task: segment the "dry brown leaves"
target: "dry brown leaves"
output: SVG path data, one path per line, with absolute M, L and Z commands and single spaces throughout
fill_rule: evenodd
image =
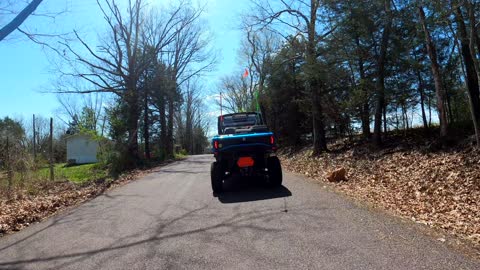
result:
M 352 149 L 335 153 L 327 153 L 317 157 L 311 157 L 311 150 L 306 149 L 293 154 L 281 154 L 282 165 L 288 170 L 325 182 L 327 173 L 341 167 L 346 168 L 348 181 L 335 184 L 336 188 L 352 197 L 369 202 L 373 205 L 383 208 L 395 214 L 443 231 L 466 240 L 473 244 L 476 249 L 480 249 L 480 152 L 466 149 L 450 152 L 424 153 L 418 150 L 385 152 L 372 155 L 363 153 L 358 154 L 358 149 Z
M 14 199 L 6 201 L 5 196 L 0 197 L 0 236 L 12 232 L 17 231 L 33 223 L 41 220 L 56 213 L 61 210 L 80 203 L 97 196 L 114 187 L 123 185 L 139 178 L 155 169 L 156 168 L 145 170 L 135 170 L 124 174 L 114 181 L 94 181 L 82 186 L 74 184 L 70 182 L 42 182 L 33 187 L 35 191 L 35 195 L 30 195 L 27 190 L 16 190 Z

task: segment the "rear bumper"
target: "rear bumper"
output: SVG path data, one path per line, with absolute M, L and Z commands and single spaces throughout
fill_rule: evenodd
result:
M 225 170 L 232 173 L 239 172 L 243 172 L 248 171 L 250 175 L 254 175 L 260 173 L 264 174 L 266 166 L 266 159 L 274 152 L 274 148 L 272 145 L 260 143 L 252 143 L 254 144 L 232 145 L 228 146 L 213 153 L 216 159 L 222 166 Z M 239 159 L 244 157 L 250 157 L 254 160 L 254 164 L 250 167 L 240 168 L 237 163 Z
M 238 144 L 226 146 L 216 151 L 220 154 L 229 153 L 257 153 L 272 152 L 274 151 L 274 147 L 272 145 L 263 143 L 252 143 L 248 144 Z

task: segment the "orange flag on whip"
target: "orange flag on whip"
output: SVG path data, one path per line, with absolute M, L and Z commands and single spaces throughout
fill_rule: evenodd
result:
M 248 69 L 246 68 L 244 73 L 243 74 L 243 78 L 246 78 L 249 74 Z

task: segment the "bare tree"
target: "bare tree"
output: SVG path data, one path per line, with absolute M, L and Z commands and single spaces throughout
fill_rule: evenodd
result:
M 242 44 L 242 52 L 247 61 L 249 69 L 250 89 L 250 96 L 254 96 L 253 92 L 257 90 L 257 95 L 263 95 L 265 87 L 267 75 L 271 72 L 272 66 L 272 56 L 280 50 L 280 41 L 276 33 L 267 29 L 264 29 L 260 31 L 253 31 L 253 28 L 247 24 L 245 28 L 246 36 L 246 40 Z M 260 110 L 265 121 L 265 106 L 262 104 L 257 104 L 260 106 Z M 257 99 L 255 102 L 259 102 Z
M 476 33 L 475 29 L 471 29 L 469 38 L 467 30 L 460 5 L 454 1 L 452 3 L 452 8 L 454 12 L 454 16 L 457 27 L 457 31 L 460 41 L 460 49 L 465 69 L 465 74 L 467 86 L 470 108 L 476 136 L 477 145 L 480 145 L 480 105 L 478 71 L 475 63 L 476 55 L 474 46 L 476 37 Z M 475 23 L 474 21 L 469 23 Z
M 184 97 L 185 105 L 184 103 L 185 117 L 185 148 L 189 153 L 193 153 L 194 138 L 193 133 L 195 117 L 197 116 L 199 108 L 200 98 L 199 94 L 200 88 L 199 90 L 198 82 L 194 81 L 188 81 L 185 87 L 184 93 Z
M 385 97 L 385 69 L 387 52 L 392 24 L 393 18 L 391 7 L 391 0 L 385 0 L 384 2 L 385 12 L 384 23 L 380 47 L 380 52 L 377 61 L 377 76 L 376 99 L 375 112 L 374 129 L 373 140 L 376 145 L 380 146 L 382 142 L 381 135 L 382 120 L 382 116 L 386 114 Z
M 441 137 L 446 137 L 448 134 L 448 129 L 447 116 L 446 111 L 444 107 L 445 99 L 445 91 L 443 87 L 440 69 L 437 59 L 437 54 L 436 49 L 425 21 L 425 14 L 422 6 L 418 6 L 419 17 L 425 37 L 425 41 L 427 49 L 428 54 L 431 61 L 431 67 L 434 79 L 437 101 L 437 108 L 439 113 L 440 127 L 440 133 Z M 426 119 L 424 115 L 424 121 L 426 124 Z M 420 81 L 422 79 L 418 76 Z
M 244 75 L 243 67 L 240 67 L 237 74 L 222 77 L 219 86 L 219 91 L 222 96 L 222 107 L 228 112 L 237 112 L 255 110 L 256 103 L 255 98 L 256 93 L 263 93 L 266 77 L 269 71 L 272 54 L 276 52 L 277 48 L 274 44 L 278 41 L 273 33 L 265 29 L 258 31 L 254 31 L 252 27 L 247 24 L 244 28 L 245 40 L 241 43 L 240 56 L 241 60 L 246 63 L 246 69 L 247 75 Z M 215 101 L 220 107 L 220 100 Z
M 202 99 L 201 93 L 203 92 L 203 87 L 198 80 L 190 80 L 185 83 L 183 92 L 184 100 L 181 113 L 177 114 L 177 135 L 182 146 L 188 153 L 193 154 L 202 153 L 205 145 L 205 141 L 208 130 L 209 123 L 208 118 L 205 114 L 205 105 Z
M 222 109 L 226 112 L 240 112 L 248 110 L 252 107 L 253 103 L 253 94 L 251 90 L 251 84 L 248 78 L 244 78 L 240 75 L 235 76 L 226 76 L 221 78 L 220 87 L 219 85 L 222 102 Z M 216 104 L 220 106 L 220 99 L 218 99 Z
M 318 14 L 321 9 L 320 0 L 300 1 L 290 1 L 282 0 L 278 7 L 272 7 L 270 2 L 259 1 L 254 2 L 255 8 L 259 10 L 258 14 L 252 17 L 253 26 L 261 26 L 265 27 L 270 26 L 275 22 L 282 24 L 295 33 L 303 38 L 306 42 L 306 48 L 304 56 L 306 64 L 305 72 L 306 78 L 306 87 L 311 99 L 311 105 L 313 128 L 314 154 L 318 154 L 323 151 L 327 150 L 323 110 L 321 101 L 322 99 L 321 83 L 317 76 L 315 67 L 318 63 L 317 56 L 317 46 L 319 42 L 335 30 L 336 26 L 322 34 L 317 33 L 316 25 L 319 19 Z
M 177 143 L 190 154 L 196 154 L 201 153 L 203 149 L 199 151 L 199 144 L 204 146 L 204 141 L 201 137 L 205 137 L 209 126 L 204 124 L 208 122 L 208 118 L 204 113 L 204 104 L 202 100 L 203 85 L 197 80 L 188 80 L 183 87 L 183 104 L 180 111 L 175 114 L 175 124 Z
M 82 94 L 80 98 L 78 94 L 71 94 L 69 95 L 65 94 L 57 95 L 57 99 L 61 106 L 57 111 L 57 118 L 67 126 L 77 126 L 86 125 L 81 127 L 93 130 L 102 133 L 103 122 L 104 118 L 103 97 L 102 93 L 90 93 L 88 94 Z
M 182 8 L 182 4 L 162 16 L 145 18 L 143 11 L 144 6 L 141 0 L 129 0 L 126 13 L 122 13 L 114 0 L 105 0 L 101 3 L 97 0 L 98 4 L 107 23 L 109 32 L 107 38 L 102 40 L 102 44 L 95 50 L 75 31 L 75 36 L 84 48 L 85 52 L 78 51 L 68 43 L 63 44 L 70 55 L 66 57 L 72 67 L 71 72 L 63 72 L 64 77 L 71 77 L 84 80 L 90 84 L 91 89 L 58 90 L 57 93 L 112 93 L 118 96 L 126 105 L 126 123 L 128 136 L 127 145 L 127 156 L 131 159 L 126 166 L 132 167 L 139 158 L 138 145 L 138 125 L 140 114 L 140 108 L 139 104 L 140 96 L 138 87 L 141 76 L 154 60 L 151 56 L 151 49 L 156 56 L 171 42 L 177 34 L 178 25 L 184 24 L 184 19 L 177 15 Z M 150 50 L 143 50 L 147 45 Z
M 470 36 L 469 47 L 472 58 L 477 76 L 477 84 L 476 88 L 478 89 L 478 82 L 480 79 L 480 65 L 477 56 L 477 50 L 480 51 L 480 39 L 478 35 L 476 18 L 475 17 L 475 10 L 477 3 L 474 1 L 464 1 L 467 8 L 468 17 L 470 21 Z M 478 91 L 473 91 L 472 94 L 469 90 L 469 98 L 472 118 L 474 126 L 477 147 L 480 147 L 480 99 Z M 462 39 L 462 43 L 467 41 L 464 38 L 464 34 L 462 29 L 460 29 Z M 459 14 L 458 16 L 459 9 L 457 9 L 457 20 L 461 19 Z M 460 22 L 459 28 L 462 28 L 461 22 Z M 465 55 L 467 58 L 469 57 Z M 473 85 L 475 84 L 473 81 Z
M 159 56 L 166 64 L 169 69 L 169 79 L 171 88 L 167 93 L 166 98 L 167 108 L 166 147 L 166 154 L 169 158 L 173 156 L 173 136 L 175 107 L 175 97 L 177 97 L 183 84 L 194 77 L 201 75 L 213 68 L 216 62 L 215 54 L 208 47 L 210 39 L 206 30 L 203 25 L 199 20 L 200 16 L 203 12 L 203 8 L 195 9 L 186 7 L 179 12 L 181 22 L 175 26 L 173 41 L 168 45 L 166 51 Z

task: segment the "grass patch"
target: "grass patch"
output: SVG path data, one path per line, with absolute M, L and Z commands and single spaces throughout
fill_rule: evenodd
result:
M 108 176 L 107 170 L 102 168 L 97 164 L 86 164 L 70 166 L 67 166 L 66 163 L 58 163 L 60 164 L 55 164 L 54 169 L 55 180 L 67 180 L 75 183 L 80 184 L 93 180 L 104 178 Z M 39 178 L 44 178 L 48 179 L 50 174 L 50 170 L 48 167 L 46 168 L 39 169 L 36 173 Z
M 185 159 L 188 155 L 188 154 L 187 150 L 183 149 L 181 149 L 177 151 L 174 151 L 174 159 L 177 160 Z
M 188 155 L 183 153 L 175 153 L 174 155 L 174 159 L 183 159 L 187 158 Z

